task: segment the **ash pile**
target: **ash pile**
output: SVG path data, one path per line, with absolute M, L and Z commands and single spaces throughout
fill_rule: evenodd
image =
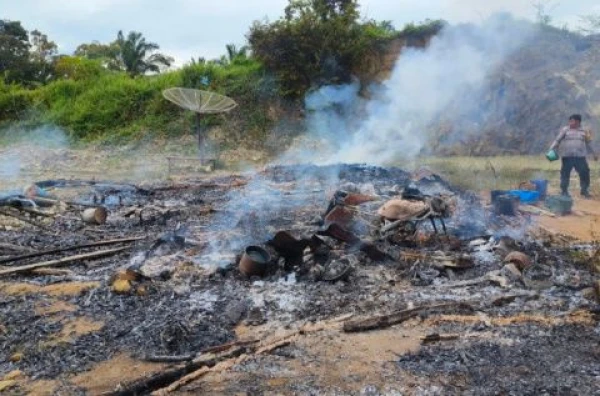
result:
M 258 173 L 174 184 L 134 185 L 63 180 L 38 183 L 22 191 L 0 195 L 1 236 L 0 333 L 0 373 L 18 369 L 35 379 L 62 376 L 83 371 L 122 352 L 141 360 L 177 362 L 185 367 L 168 379 L 172 382 L 191 371 L 189 363 L 208 351 L 241 347 L 246 354 L 255 351 L 252 343 L 239 345 L 235 330 L 240 326 L 279 329 L 344 317 L 343 332 L 361 332 L 392 326 L 412 318 L 448 316 L 484 318 L 469 327 L 451 320 L 440 322 L 436 332 L 424 338 L 424 346 L 417 354 L 400 357 L 398 367 L 428 378 L 434 371 L 468 378 L 463 388 L 437 384 L 443 392 L 475 389 L 475 394 L 488 394 L 498 388 L 517 393 L 538 393 L 550 389 L 562 394 L 597 389 L 600 368 L 596 354 L 582 353 L 600 342 L 597 318 L 600 287 L 592 267 L 600 255 L 598 247 L 535 232 L 535 220 L 529 212 L 510 217 L 498 216 L 475 194 L 456 189 L 434 173 L 359 165 L 315 166 L 272 166 Z M 533 320 L 495 330 L 506 339 L 510 338 L 531 354 L 518 357 L 514 345 L 468 341 L 464 334 L 495 329 L 495 318 L 514 318 L 520 315 L 541 315 L 555 321 L 555 328 L 534 341 L 528 337 L 541 332 Z M 510 370 L 510 358 L 524 366 L 536 364 L 541 357 L 547 358 L 546 369 L 528 374 L 530 382 L 510 381 L 520 375 Z M 69 324 L 78 319 L 93 321 L 98 328 L 68 337 Z M 492 385 L 482 369 L 491 370 L 497 356 L 505 378 Z M 69 304 L 67 312 L 40 308 L 58 302 Z M 169 384 L 165 379 L 132 392 L 150 391 Z M 78 293 L 61 293 L 61 286 L 81 285 Z M 566 364 L 578 366 L 577 373 L 562 370 Z

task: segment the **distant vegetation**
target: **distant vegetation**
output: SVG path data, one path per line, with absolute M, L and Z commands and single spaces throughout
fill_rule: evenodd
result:
M 374 69 L 381 69 L 381 58 L 387 54 L 393 42 L 404 39 L 405 44 L 416 38 L 427 40 L 444 26 L 442 21 L 429 21 L 420 25 L 411 24 L 399 32 L 387 21 L 364 20 L 359 13 L 358 1 L 352 0 L 290 0 L 283 17 L 273 22 L 256 22 L 250 29 L 248 35 L 249 46 L 228 45 L 223 56 L 212 61 L 199 56 L 177 70 L 168 70 L 174 59 L 161 53 L 159 45 L 149 41 L 140 32 L 118 33 L 115 40 L 109 43 L 83 43 L 70 55 L 57 53 L 57 45 L 37 29 L 29 32 L 18 21 L 0 20 L 0 128 L 16 124 L 23 127 L 34 127 L 41 124 L 52 124 L 64 128 L 74 140 L 116 142 L 161 134 L 171 135 L 190 132 L 191 115 L 163 99 L 160 93 L 163 89 L 176 86 L 212 90 L 233 97 L 241 106 L 230 115 L 203 117 L 205 127 L 222 125 L 233 145 L 243 137 L 259 145 L 263 143 L 283 112 L 299 113 L 302 108 L 302 99 L 307 90 L 326 84 L 347 82 L 354 78 L 368 81 Z

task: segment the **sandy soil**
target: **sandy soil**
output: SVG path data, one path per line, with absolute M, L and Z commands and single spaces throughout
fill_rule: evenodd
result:
M 590 242 L 600 240 L 600 200 L 596 198 L 590 200 L 586 200 L 574 197 L 574 209 L 572 214 L 565 216 L 556 217 L 540 216 L 539 221 L 540 226 L 554 233 L 563 234 L 574 237 L 582 241 Z

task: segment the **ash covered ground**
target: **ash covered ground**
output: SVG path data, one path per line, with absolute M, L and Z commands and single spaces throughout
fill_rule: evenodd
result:
M 389 331 L 402 332 L 412 327 L 427 334 L 452 334 L 456 338 L 423 344 L 417 349 L 371 365 L 377 378 L 346 371 L 330 382 L 318 380 L 319 375 L 307 368 L 315 363 L 344 365 L 345 355 L 326 356 L 318 349 L 346 336 L 339 330 L 329 330 L 327 338 L 313 344 L 295 342 L 270 354 L 250 357 L 231 368 L 232 380 L 216 385 L 209 380 L 182 387 L 181 392 L 321 394 L 593 394 L 600 389 L 600 331 L 594 284 L 597 278 L 588 265 L 594 246 L 569 246 L 532 233 L 536 222 L 526 215 L 508 218 L 493 216 L 476 195 L 455 189 L 434 174 L 410 174 L 400 169 L 353 165 L 333 166 L 278 166 L 251 175 L 220 177 L 170 185 L 125 186 L 112 183 L 73 186 L 73 181 L 54 183 L 57 197 L 68 189 L 72 202 L 105 204 L 110 213 L 106 225 L 90 226 L 83 224 L 70 207 L 60 209 L 59 216 L 43 220 L 44 230 L 29 225 L 0 232 L 3 242 L 37 251 L 117 238 L 138 237 L 130 249 L 110 257 L 73 263 L 63 275 L 18 274 L 4 277 L 0 286 L 0 376 L 18 369 L 27 379 L 11 388 L 17 394 L 26 392 L 28 381 L 61 378 L 51 394 L 95 393 L 69 379 L 123 353 L 139 361 L 159 356 L 186 356 L 239 339 L 239 326 L 264 334 L 350 315 L 356 318 L 422 306 L 456 302 L 463 304 L 425 312 Z M 452 216 L 446 220 L 449 235 L 435 234 L 429 221 L 423 221 L 411 238 L 380 234 L 377 209 L 411 183 L 424 194 L 441 194 L 452 201 Z M 337 190 L 375 199 L 350 207 L 351 219 L 343 218 L 344 226 L 359 242 L 345 242 L 327 232 L 331 224 L 323 220 Z M 327 251 L 320 259 L 313 252 L 291 260 L 267 242 L 283 230 L 298 241 L 319 239 Z M 246 276 L 237 269 L 240 257 L 247 245 L 263 245 L 272 256 L 265 276 Z M 507 270 L 504 256 L 514 250 L 524 253 L 531 262 Z M 64 252 L 6 264 L 4 268 L 63 257 Z M 135 274 L 125 280 L 126 290 L 115 290 L 115 283 L 123 273 Z M 468 257 L 468 265 L 457 265 L 458 257 Z M 10 257 L 17 253 L 7 250 L 0 255 Z M 75 284 L 75 293 L 63 290 Z M 135 379 L 124 375 L 123 384 Z

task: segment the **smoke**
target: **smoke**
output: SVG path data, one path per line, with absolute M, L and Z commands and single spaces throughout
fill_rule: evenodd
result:
M 457 116 L 474 113 L 492 74 L 508 56 L 521 46 L 532 34 L 532 24 L 519 22 L 504 14 L 491 18 L 481 25 L 463 25 L 445 28 L 425 49 L 406 48 L 401 54 L 388 80 L 365 88 L 356 81 L 346 85 L 322 87 L 308 94 L 305 99 L 307 138 L 278 158 L 277 163 L 312 163 L 320 165 L 344 163 L 367 163 L 377 165 L 385 165 L 400 159 L 413 158 L 424 150 L 429 142 L 431 125 L 443 116 L 445 120 L 453 118 L 444 113 L 452 105 Z M 299 221 L 306 221 L 306 214 L 299 208 L 305 208 L 313 200 L 321 206 L 331 194 L 325 191 L 315 194 L 310 192 L 339 184 L 339 171 L 333 167 L 331 175 L 316 185 L 309 183 L 309 168 L 298 167 L 291 180 L 295 180 L 287 194 L 273 187 L 269 178 L 257 174 L 245 187 L 232 193 L 225 207 L 219 209 L 221 213 L 207 231 L 211 242 L 200 261 L 207 262 L 218 261 L 219 253 L 237 251 L 249 244 L 263 241 L 273 236 L 277 229 L 286 229 Z M 236 229 L 236 237 L 231 237 L 231 229 Z M 294 216 L 304 216 L 301 220 Z
M 10 128 L 5 130 L 0 133 L 0 184 L 1 188 L 21 188 L 33 178 L 32 173 L 47 170 L 41 163 L 48 156 L 49 152 L 62 149 L 68 147 L 68 139 L 66 134 L 61 130 L 55 127 L 49 126 L 44 126 L 31 130 L 26 130 L 19 128 Z
M 402 159 L 413 158 L 426 149 L 431 137 L 432 124 L 442 118 L 447 122 L 465 122 L 457 117 L 473 116 L 473 122 L 479 122 L 477 109 L 488 84 L 490 77 L 514 51 L 518 49 L 532 36 L 534 29 L 533 24 L 516 20 L 506 14 L 493 16 L 480 25 L 469 25 L 447 26 L 425 49 L 405 48 L 396 63 L 389 79 L 366 89 L 368 100 L 359 95 L 359 87 L 357 83 L 337 87 L 326 86 L 307 95 L 305 101 L 307 112 L 307 128 L 310 135 L 322 142 L 319 150 L 293 150 L 284 156 L 283 160 L 289 160 L 302 154 L 304 161 L 311 160 L 316 163 L 356 163 L 385 164 Z M 452 114 L 444 113 L 451 108 Z
M 209 237 L 209 244 L 199 261 L 204 265 L 210 266 L 220 262 L 223 256 L 233 252 L 239 252 L 246 246 L 253 244 L 261 244 L 273 237 L 277 231 L 293 228 L 299 223 L 317 219 L 328 199 L 339 182 L 339 169 L 335 166 L 319 169 L 301 165 L 293 168 L 282 168 L 274 167 L 260 173 L 251 172 L 248 184 L 238 189 L 233 189 L 229 192 L 224 205 L 217 208 L 218 212 L 205 232 Z M 312 211 L 305 208 L 312 205 Z

